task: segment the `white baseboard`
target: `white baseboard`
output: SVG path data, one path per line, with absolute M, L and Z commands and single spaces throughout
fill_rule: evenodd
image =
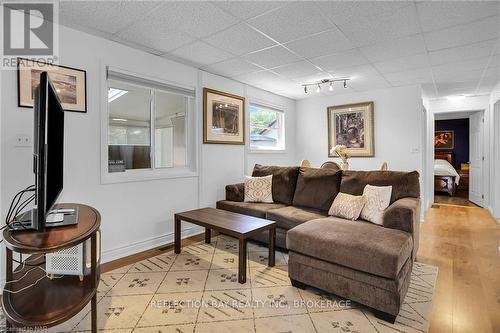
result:
M 174 233 L 173 232 L 154 237 L 123 246 L 105 250 L 101 254 L 101 263 L 104 263 L 122 258 L 131 255 L 146 251 L 159 246 L 171 244 L 174 242 Z M 204 228 L 196 226 L 185 228 L 181 234 L 181 238 L 185 238 L 193 236 L 204 232 Z

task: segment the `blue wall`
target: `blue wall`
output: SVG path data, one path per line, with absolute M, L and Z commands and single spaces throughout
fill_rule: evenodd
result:
M 469 119 L 467 118 L 465 119 L 437 120 L 435 122 L 435 130 L 454 130 L 455 135 L 455 139 L 454 147 L 453 151 L 455 155 L 455 168 L 460 170 L 460 164 L 469 162 Z

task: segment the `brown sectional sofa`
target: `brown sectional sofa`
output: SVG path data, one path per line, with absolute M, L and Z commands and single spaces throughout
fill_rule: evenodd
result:
M 217 202 L 217 208 L 272 220 L 277 224 L 276 243 L 278 247 L 285 248 L 289 250 L 289 275 L 293 285 L 300 287 L 310 285 L 352 300 L 373 308 L 376 316 L 393 322 L 398 313 L 407 291 L 410 280 L 412 267 L 418 250 L 420 191 L 418 172 L 374 171 L 340 171 L 325 169 L 290 167 L 275 167 L 255 165 L 252 176 L 260 176 L 273 175 L 273 203 L 244 203 L 244 184 L 226 185 L 226 200 Z M 361 195 L 366 184 L 381 186 L 392 185 L 391 203 L 384 213 L 382 226 L 360 220 L 354 221 L 328 216 L 328 211 L 334 199 L 339 192 Z M 258 241 L 267 242 L 267 232 L 255 237 Z

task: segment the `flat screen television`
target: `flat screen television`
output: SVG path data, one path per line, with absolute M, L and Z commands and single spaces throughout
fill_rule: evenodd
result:
M 49 212 L 53 207 L 63 188 L 64 141 L 64 112 L 54 87 L 46 71 L 40 74 L 40 81 L 39 86 L 35 89 L 34 108 L 34 156 L 33 165 L 35 176 L 35 181 L 36 191 L 35 195 L 36 211 L 32 212 L 33 227 L 40 231 L 44 230 L 47 216 Z

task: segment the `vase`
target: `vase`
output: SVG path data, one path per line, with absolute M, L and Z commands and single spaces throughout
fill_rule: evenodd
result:
M 349 162 L 348 164 L 347 159 L 343 159 L 341 165 L 342 170 L 346 171 L 349 170 Z

